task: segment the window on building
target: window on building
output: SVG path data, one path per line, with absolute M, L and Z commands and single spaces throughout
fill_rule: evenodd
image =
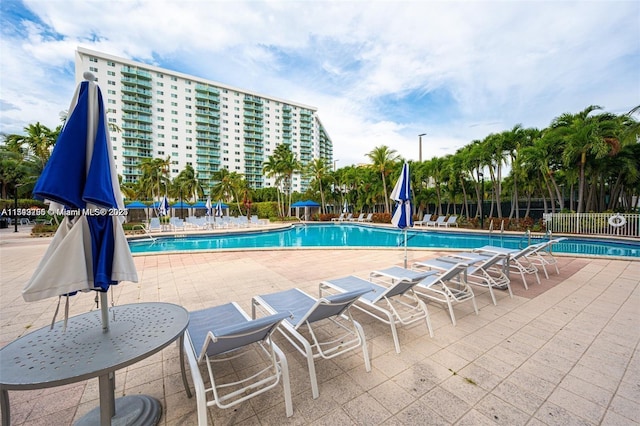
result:
M 156 93 L 158 95 L 164 95 L 163 91 L 159 90 L 157 90 Z
M 158 151 L 158 155 L 164 155 L 164 151 Z
M 108 80 L 108 85 L 116 86 L 116 82 L 114 81 Z
M 92 62 L 97 63 L 98 61 L 98 59 L 94 57 L 89 57 L 89 61 Z
M 177 86 L 175 85 L 171 85 L 171 89 L 173 90 L 177 90 Z
M 115 63 L 111 61 L 107 61 L 107 65 L 111 67 L 115 67 Z

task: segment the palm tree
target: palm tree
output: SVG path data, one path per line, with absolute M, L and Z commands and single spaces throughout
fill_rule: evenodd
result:
M 189 200 L 197 201 L 198 197 L 202 196 L 204 191 L 196 176 L 195 172 L 192 166 L 188 164 L 179 174 L 174 180 L 174 186 L 176 190 L 180 191 L 180 193 L 188 195 Z
M 308 175 L 313 177 L 318 186 L 321 198 L 321 213 L 326 213 L 326 207 L 325 196 L 322 183 L 329 175 L 330 170 L 327 163 L 326 159 L 322 158 L 316 158 L 308 164 L 305 170 Z
M 140 163 L 140 168 L 142 175 L 138 182 L 138 192 L 141 197 L 145 199 L 158 200 L 168 192 L 170 182 L 169 177 L 169 172 L 170 158 L 168 157 L 165 159 L 158 158 L 150 159 L 143 159 Z
M 281 144 L 276 147 L 274 152 L 263 165 L 263 169 L 270 176 L 275 178 L 277 183 L 283 186 L 284 193 L 288 195 L 288 211 L 287 216 L 291 215 L 292 180 L 293 174 L 301 171 L 302 167 L 301 163 L 296 158 L 288 144 Z M 284 213 L 284 208 L 282 208 L 280 212 Z
M 555 119 L 551 125 L 551 131 L 566 144 L 563 156 L 565 166 L 570 167 L 577 163 L 579 171 L 579 180 L 577 213 L 584 212 L 585 206 L 586 179 L 585 172 L 588 158 L 592 155 L 595 160 L 602 158 L 609 152 L 610 148 L 605 139 L 610 136 L 610 126 L 611 118 L 609 114 L 600 116 L 589 115 L 594 111 L 603 109 L 596 105 L 592 105 L 577 114 L 565 113 Z
M 227 202 L 236 201 L 238 208 L 241 211 L 239 194 L 243 193 L 247 187 L 246 182 L 241 174 L 234 172 L 230 172 L 226 167 L 212 173 L 212 179 L 218 183 L 212 187 L 211 193 L 212 199 L 221 199 Z
M 54 146 L 62 127 L 58 126 L 54 131 L 38 122 L 34 124 L 30 124 L 24 128 L 26 135 L 20 135 L 14 134 L 5 136 L 5 142 L 9 150 L 22 153 L 24 157 L 31 156 L 40 159 L 44 168 L 50 156 L 53 145 Z
M 400 156 L 396 152 L 396 151 L 386 146 L 382 145 L 373 149 L 373 150 L 366 155 L 373 163 L 373 168 L 380 173 L 383 185 L 385 206 L 385 213 L 390 213 L 390 205 L 386 182 L 386 178 L 390 173 L 393 168 L 394 163 L 400 160 Z

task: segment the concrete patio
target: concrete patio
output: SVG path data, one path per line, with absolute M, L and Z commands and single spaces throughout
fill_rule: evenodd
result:
M 423 323 L 399 330 L 402 353 L 395 353 L 389 327 L 355 310 L 353 316 L 362 323 L 367 336 L 373 369 L 366 374 L 361 353 L 316 362 L 320 387 L 319 399 L 312 399 L 305 359 L 277 334 L 276 341 L 287 354 L 290 368 L 295 415 L 287 419 L 281 390 L 275 390 L 230 410 L 209 409 L 210 424 L 283 425 L 415 424 L 506 425 L 622 425 L 637 424 L 640 417 L 640 288 L 640 261 L 559 257 L 560 275 L 551 272 L 548 281 L 541 273 L 541 286 L 529 281 L 529 290 L 525 290 L 519 277 L 512 273 L 513 300 L 504 292 L 497 292 L 498 304 L 494 307 L 486 290 L 475 288 L 480 313 L 476 317 L 469 302 L 455 306 L 458 324 L 454 328 L 444 307 L 432 303 L 428 305 L 435 333 L 432 339 Z M 135 257 L 140 283 L 119 283 L 113 294 L 116 305 L 141 302 L 173 302 L 193 311 L 235 300 L 249 313 L 251 296 L 297 287 L 317 295 L 319 281 L 352 274 L 367 278 L 371 270 L 403 263 L 402 250 L 338 250 L 298 250 L 240 251 L 142 256 Z M 26 304 L 20 293 L 50 243 L 51 238 L 29 238 L 26 226 L 16 233 L 6 229 L 0 230 L 0 346 L 51 322 L 57 299 Z M 141 393 L 159 398 L 164 408 L 161 425 L 196 425 L 196 400 L 187 398 L 181 381 L 177 345 L 171 345 L 159 353 L 116 373 L 116 396 Z M 93 380 L 44 390 L 10 392 L 12 425 L 68 425 L 98 405 L 98 380 Z M 85 294 L 71 298 L 71 316 L 95 309 L 93 295 Z M 409 261 L 436 257 L 445 252 L 419 250 L 409 251 Z

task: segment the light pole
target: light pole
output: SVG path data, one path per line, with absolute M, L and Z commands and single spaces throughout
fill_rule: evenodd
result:
M 483 212 L 484 196 L 484 176 L 482 172 L 478 172 L 478 175 L 481 179 L 481 192 L 480 215 L 481 229 L 484 229 L 484 216 Z
M 14 232 L 18 233 L 18 188 L 23 185 L 21 184 L 15 184 L 14 191 Z
M 418 135 L 419 137 L 419 162 L 422 162 L 422 136 L 425 136 L 426 134 L 427 133 L 423 133 Z

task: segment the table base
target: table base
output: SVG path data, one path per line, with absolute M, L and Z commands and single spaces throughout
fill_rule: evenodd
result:
M 115 400 L 115 408 L 116 414 L 111 419 L 111 426 L 138 426 L 157 425 L 162 415 L 162 404 L 156 399 L 146 395 L 130 395 Z M 97 407 L 73 424 L 76 426 L 94 426 L 100 424 L 100 407 Z

